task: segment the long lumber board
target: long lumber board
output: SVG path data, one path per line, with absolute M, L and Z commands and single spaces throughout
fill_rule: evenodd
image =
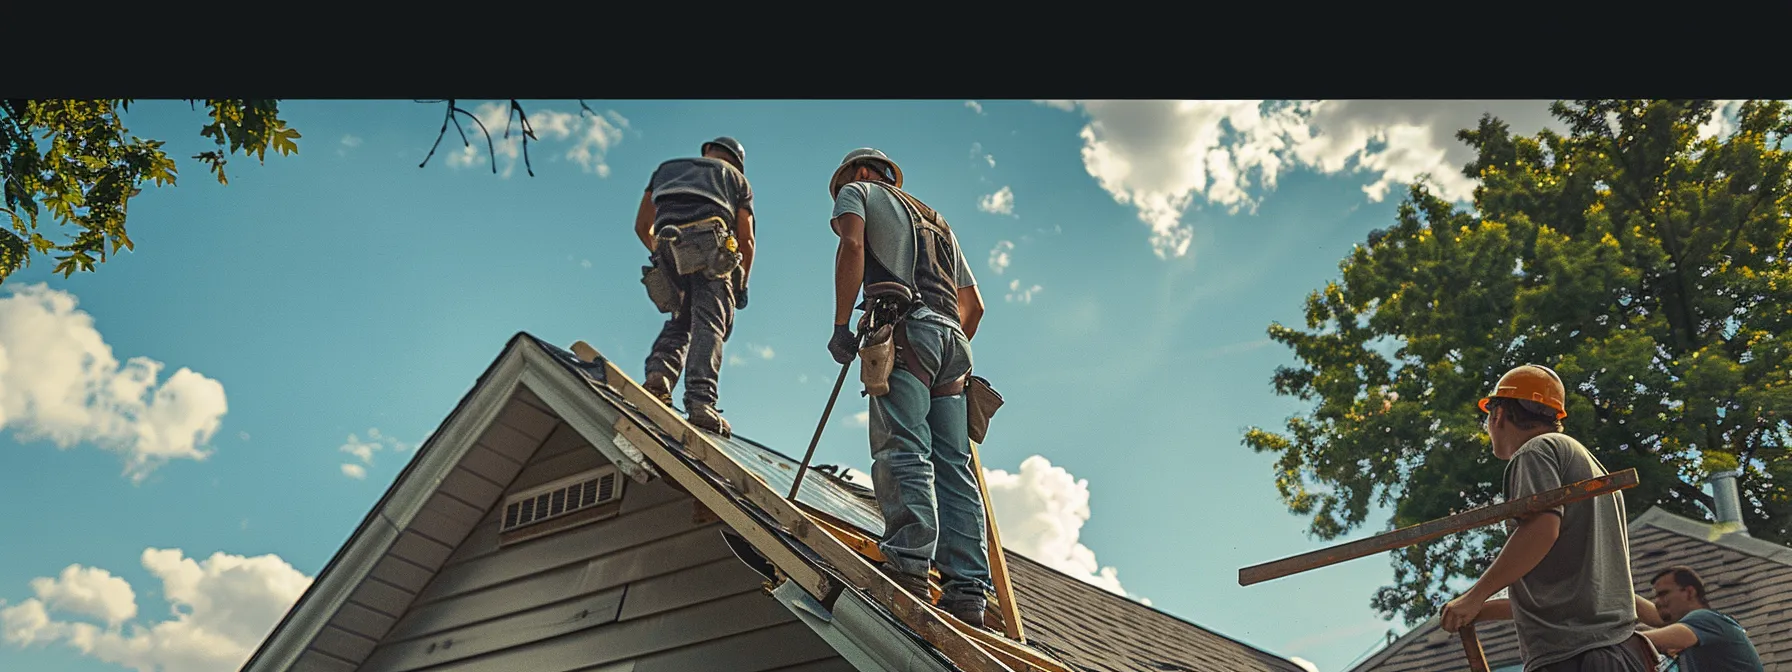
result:
M 997 594 L 1004 630 L 1009 639 L 1025 643 L 1024 629 L 1014 596 L 1006 563 L 1005 554 L 997 527 L 994 508 L 990 498 L 984 478 L 976 443 L 970 443 L 973 475 L 977 478 L 986 520 L 986 532 L 991 570 L 991 579 Z
M 1633 468 L 1569 484 L 1521 499 L 1482 507 L 1355 541 L 1241 569 L 1239 573 L 1239 585 L 1246 586 L 1382 552 L 1410 546 L 1442 536 L 1492 524 L 1508 519 L 1636 486 L 1638 482 L 1637 471 Z
M 811 549 L 852 585 L 889 608 L 892 614 L 959 666 L 972 672 L 1016 672 L 1002 660 L 1050 659 L 1023 646 L 995 637 L 983 643 L 952 626 L 952 618 L 908 594 L 755 475 L 745 470 L 713 445 L 708 437 L 647 392 L 611 362 L 582 341 L 573 345 L 573 353 L 586 363 L 602 359 L 606 384 L 655 424 L 658 430 L 679 441 L 685 451 L 728 483 L 738 493 L 784 527 L 784 532 Z M 732 525 L 741 527 L 743 537 L 814 597 L 831 603 L 834 592 L 821 571 L 771 537 L 776 537 L 749 516 L 734 510 L 737 506 L 657 441 L 627 414 L 617 421 L 617 429 L 684 486 Z M 1060 664 L 1048 666 L 1018 666 L 1024 671 L 1031 667 L 1041 667 L 1046 672 L 1063 672 L 1066 668 Z

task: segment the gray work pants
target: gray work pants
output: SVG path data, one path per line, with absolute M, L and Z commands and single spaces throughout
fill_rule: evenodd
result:
M 675 385 L 683 372 L 685 381 L 684 405 L 687 410 L 698 404 L 714 405 L 718 397 L 718 379 L 723 360 L 723 344 L 731 334 L 734 318 L 735 303 L 731 278 L 713 279 L 697 274 L 671 277 L 683 293 L 683 302 L 664 324 L 646 361 L 647 375 L 661 374 Z

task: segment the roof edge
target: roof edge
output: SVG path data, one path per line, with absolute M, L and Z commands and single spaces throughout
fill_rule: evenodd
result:
M 1792 548 L 1738 533 L 1729 533 L 1713 536 L 1714 524 L 1693 519 L 1673 513 L 1657 505 L 1632 520 L 1626 527 L 1633 532 L 1642 527 L 1652 527 L 1786 565 L 1792 567 Z

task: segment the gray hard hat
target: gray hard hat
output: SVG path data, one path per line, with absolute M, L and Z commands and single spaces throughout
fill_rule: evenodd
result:
M 873 148 L 860 148 L 851 151 L 843 159 L 831 178 L 829 186 L 830 196 L 836 197 L 840 188 L 844 186 L 845 175 L 850 168 L 861 161 L 872 160 L 881 162 L 887 165 L 889 169 L 889 176 L 896 187 L 900 188 L 903 184 L 903 174 L 901 168 L 883 152 Z
M 711 146 L 718 146 L 726 150 L 733 155 L 738 166 L 744 173 L 744 147 L 732 137 L 723 136 L 702 144 L 700 153 L 707 153 Z

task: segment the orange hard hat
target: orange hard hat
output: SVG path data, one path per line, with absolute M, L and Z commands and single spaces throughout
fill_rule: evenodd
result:
M 1555 410 L 1557 419 L 1566 418 L 1565 399 L 1565 388 L 1559 376 L 1552 370 L 1541 365 L 1527 364 L 1510 370 L 1501 377 L 1492 393 L 1479 401 L 1479 408 L 1486 413 L 1489 403 L 1493 398 L 1508 398 L 1535 402 Z

